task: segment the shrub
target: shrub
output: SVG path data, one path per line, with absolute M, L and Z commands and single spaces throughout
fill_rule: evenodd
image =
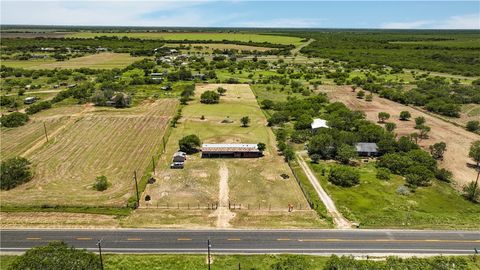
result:
M 387 122 L 385 125 L 385 129 L 389 132 L 393 132 L 395 130 L 396 126 L 396 124 L 391 122 Z
M 261 142 L 257 144 L 257 146 L 258 150 L 263 152 L 266 148 L 266 144 L 265 143 L 261 143 Z
M 26 182 L 31 181 L 32 175 L 30 168 L 30 162 L 26 159 L 22 157 L 14 157 L 1 162 L 0 175 L 0 188 L 3 190 L 8 190 Z
M 365 95 L 365 91 L 361 90 L 359 91 L 358 91 L 356 96 L 358 97 L 356 98 L 363 99 Z
M 101 176 L 96 177 L 95 181 L 93 185 L 93 188 L 98 191 L 103 191 L 107 189 L 109 184 L 106 176 L 103 175 Z
M 220 95 L 224 95 L 226 92 L 228 90 L 222 87 L 218 87 L 217 90 L 217 91 Z
M 92 270 L 101 269 L 100 261 L 98 256 L 85 250 L 77 249 L 70 247 L 63 242 L 50 242 L 47 246 L 37 247 L 27 250 L 24 255 L 19 256 L 9 265 L 8 269 L 62 269 L 79 270 L 88 269 Z
M 200 99 L 201 103 L 208 104 L 212 104 L 219 103 L 220 96 L 217 92 L 211 91 L 204 91 L 206 92 L 202 93 Z
M 41 101 L 43 102 L 36 103 L 29 106 L 25 111 L 28 115 L 34 114 L 43 110 L 51 108 L 52 105 L 50 101 Z
M 377 170 L 376 177 L 377 179 L 384 180 L 389 180 L 391 176 L 391 173 L 389 169 L 385 168 L 378 168 Z
M 357 152 L 355 147 L 347 144 L 342 144 L 338 149 L 337 151 L 336 158 L 339 161 L 344 164 L 347 164 L 351 161 L 350 160 L 357 158 Z
M 466 125 L 466 128 L 468 131 L 475 132 L 480 130 L 480 122 L 475 120 L 471 120 L 473 121 L 468 121 Z
M 248 127 L 248 125 L 250 122 L 250 118 L 247 116 L 245 116 L 241 118 L 240 121 L 242 123 L 242 127 Z
M 400 120 L 404 121 L 408 121 L 411 117 L 411 115 L 409 111 L 402 111 L 400 114 Z
M 271 100 L 265 99 L 267 100 L 263 100 L 261 103 L 262 108 L 268 110 L 268 109 L 272 109 L 274 105 L 274 102 Z
M 352 168 L 344 166 L 333 166 L 330 171 L 330 173 L 327 180 L 336 185 L 344 187 L 350 187 L 359 184 L 360 180 L 360 175 L 358 171 Z
M 199 137 L 193 134 L 189 135 L 188 135 L 179 140 L 179 148 L 180 150 L 189 154 L 197 152 L 196 146 L 197 147 L 199 147 L 201 144 Z
M 24 125 L 29 119 L 28 115 L 23 113 L 18 112 L 14 112 L 9 114 L 1 116 L 0 121 L 1 125 L 5 127 L 16 127 Z
M 384 123 L 385 121 L 386 120 L 390 118 L 390 114 L 386 112 L 379 112 L 378 115 L 379 122 Z
M 410 189 L 409 191 L 408 187 L 401 185 L 403 186 L 399 186 L 396 191 L 397 193 L 397 194 L 401 195 L 406 196 L 410 194 Z
M 453 176 L 451 172 L 447 170 L 442 168 L 435 171 L 435 178 L 436 178 L 441 181 L 446 182 L 448 183 L 452 181 L 452 178 Z
M 422 186 L 426 186 L 430 185 L 431 181 L 434 177 L 434 174 L 427 167 L 420 165 L 415 165 L 408 168 L 407 173 L 405 176 L 407 182 L 409 186 L 413 187 Z

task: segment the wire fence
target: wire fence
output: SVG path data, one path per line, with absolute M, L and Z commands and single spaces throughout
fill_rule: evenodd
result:
M 253 204 L 247 203 L 229 202 L 227 206 L 229 210 L 250 210 L 255 211 L 259 210 L 266 211 L 276 211 L 280 210 L 282 211 L 286 210 L 290 211 L 297 210 L 310 210 L 309 205 L 300 203 L 294 204 L 286 204 L 284 207 L 267 203 L 258 203 Z M 143 204 L 141 208 L 160 209 L 169 209 L 176 210 L 174 209 L 189 210 L 214 210 L 218 209 L 219 205 L 217 202 L 211 203 L 161 203 L 147 202 Z

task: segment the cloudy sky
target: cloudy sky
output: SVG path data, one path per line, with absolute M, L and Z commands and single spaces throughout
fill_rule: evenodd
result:
M 217 1 L 204 0 L 200 1 L 87 1 L 49 1 L 33 0 L 29 1 L 1 0 L 1 24 L 65 25 L 152 26 L 187 26 L 210 27 L 274 27 L 303 28 L 384 28 L 407 29 L 480 29 L 480 2 L 476 1 L 324 1 L 249 1 L 245 0 Z

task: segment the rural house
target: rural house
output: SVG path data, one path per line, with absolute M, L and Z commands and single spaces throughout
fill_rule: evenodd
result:
M 367 157 L 374 156 L 378 156 L 379 154 L 378 147 L 376 143 L 374 143 L 360 142 L 355 145 L 356 150 L 359 156 Z
M 257 144 L 203 144 L 201 149 L 202 153 L 202 158 L 253 158 L 260 157 L 264 154 L 258 148 Z
M 311 127 L 312 131 L 315 131 L 321 128 L 329 128 L 327 124 L 327 121 L 323 119 L 317 118 L 316 119 L 315 118 L 311 124 Z

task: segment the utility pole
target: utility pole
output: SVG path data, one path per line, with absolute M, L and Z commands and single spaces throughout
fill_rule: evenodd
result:
M 103 262 L 102 254 L 101 249 L 101 243 L 103 239 L 100 239 L 97 243 L 97 247 L 98 245 L 100 259 L 101 269 L 102 270 L 104 269 Z
M 47 142 L 47 144 L 49 140 L 48 139 L 46 126 L 45 122 L 43 123 L 45 136 Z
M 210 254 L 210 247 L 211 249 L 210 239 L 208 239 L 207 242 L 208 258 L 208 270 L 210 270 L 211 259 Z
M 139 206 L 139 200 L 140 202 L 139 194 L 138 185 L 136 171 L 135 169 L 134 174 L 134 178 L 136 190 L 137 202 L 136 208 L 140 207 Z

